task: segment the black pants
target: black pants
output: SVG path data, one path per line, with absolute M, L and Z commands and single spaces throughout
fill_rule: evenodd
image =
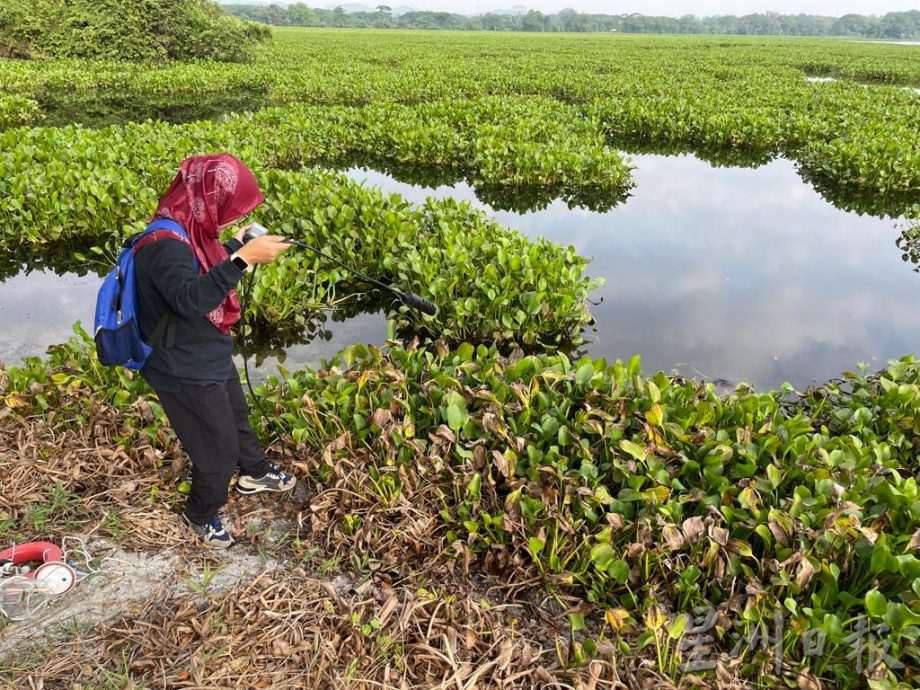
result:
M 237 467 L 245 474 L 257 477 L 262 476 L 270 469 L 258 440 L 248 422 L 248 408 L 237 373 L 232 378 L 224 383 L 193 384 L 183 381 L 179 392 L 157 392 L 163 408 L 179 439 L 192 460 L 192 487 L 186 503 L 185 515 L 196 524 L 206 524 L 226 502 L 230 482 Z

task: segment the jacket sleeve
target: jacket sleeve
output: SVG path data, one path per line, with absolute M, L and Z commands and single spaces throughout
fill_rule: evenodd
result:
M 243 272 L 228 259 L 214 267 L 202 276 L 195 271 L 191 249 L 179 240 L 163 239 L 142 248 L 135 257 L 135 269 L 147 272 L 156 288 L 173 311 L 184 317 L 203 317 L 220 305 L 242 277 Z

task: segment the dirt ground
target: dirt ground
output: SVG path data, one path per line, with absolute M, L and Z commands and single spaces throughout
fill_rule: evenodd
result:
M 133 553 L 103 540 L 89 542 L 86 546 L 88 552 L 101 560 L 90 574 L 83 571 L 77 585 L 68 593 L 52 599 L 36 616 L 24 621 L 9 621 L 0 633 L 0 659 L 29 646 L 40 645 L 42 641 L 70 628 L 90 628 L 115 616 L 126 615 L 145 602 L 185 595 L 197 591 L 195 586 L 201 586 L 202 574 L 190 572 L 189 563 L 176 547 L 166 549 L 160 553 Z M 209 588 L 216 591 L 229 589 L 245 580 L 250 580 L 265 569 L 277 567 L 277 561 L 263 562 L 257 555 L 232 549 L 209 557 L 209 569 L 214 567 L 214 576 L 209 582 Z

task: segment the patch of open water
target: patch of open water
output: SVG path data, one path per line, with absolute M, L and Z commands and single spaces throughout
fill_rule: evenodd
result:
M 810 76 L 806 76 L 805 80 L 810 83 L 833 83 L 839 81 L 837 78 L 831 77 Z M 920 94 L 920 88 L 909 86 L 905 86 L 901 89 L 917 94 Z M 860 84 L 866 88 L 870 88 L 871 85 L 867 84 Z

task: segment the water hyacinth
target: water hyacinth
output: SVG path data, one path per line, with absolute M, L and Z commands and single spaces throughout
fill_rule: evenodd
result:
M 698 619 L 710 622 L 714 656 L 738 678 L 768 687 L 855 687 L 869 679 L 878 688 L 916 688 L 920 631 L 920 494 L 917 485 L 920 420 L 920 366 L 912 356 L 891 363 L 879 374 L 853 373 L 804 392 L 737 389 L 727 396 L 702 383 L 642 371 L 638 359 L 612 362 L 563 354 L 592 319 L 585 302 L 598 284 L 574 249 L 523 237 L 462 202 L 429 199 L 416 207 L 329 171 L 359 163 L 453 183 L 465 180 L 494 208 L 540 209 L 559 197 L 569 205 L 609 210 L 633 187 L 628 150 L 695 151 L 714 165 L 760 165 L 782 154 L 835 205 L 883 215 L 915 214 L 920 180 L 919 97 L 920 53 L 897 46 L 765 38 L 447 35 L 408 41 L 395 34 L 281 30 L 251 65 L 126 65 L 101 61 L 0 62 L 0 238 L 33 254 L 77 245 L 73 259 L 101 268 L 124 236 L 141 228 L 183 157 L 206 150 L 230 150 L 255 168 L 268 202 L 252 218 L 435 302 L 441 311 L 430 321 L 387 301 L 395 342 L 389 350 L 354 344 L 320 369 L 280 373 L 257 389 L 270 418 L 254 415 L 253 424 L 312 493 L 294 506 L 297 536 L 284 555 L 301 563 L 312 550 L 386 571 L 428 577 L 434 563 L 451 571 L 439 584 L 487 576 L 570 604 L 558 618 L 570 627 L 567 646 L 555 640 L 559 668 L 576 670 L 597 659 L 614 666 L 629 658 L 673 679 L 693 652 L 687 645 Z M 139 377 L 98 365 L 88 335 L 0 373 L 0 424 L 6 444 L 28 428 L 50 436 L 24 461 L 0 452 L 0 475 L 17 477 L 15 501 L 0 500 L 0 534 L 24 524 L 49 533 L 80 529 L 116 538 L 129 525 L 144 524 L 149 547 L 175 538 L 170 454 L 177 447 L 158 401 Z M 312 255 L 291 253 L 279 264 L 258 269 L 246 316 L 254 336 L 302 330 L 315 310 L 377 298 L 367 284 Z M 102 128 L 75 108 L 71 125 L 52 128 L 60 111 L 92 98 L 116 108 L 119 98 L 134 100 L 121 122 Z M 859 629 L 885 632 L 888 659 L 872 672 L 855 669 L 850 654 Z M 226 115 L 177 125 L 145 118 L 164 103 L 198 100 Z M 907 259 L 915 259 L 916 231 L 908 226 L 897 242 Z M 820 631 L 823 655 L 811 655 L 801 640 Z M 756 637 L 779 619 L 784 625 L 773 642 Z M 62 438 L 72 438 L 76 455 L 62 454 Z M 376 634 L 370 619 L 358 627 L 367 638 Z
M 85 132 L 71 133 L 80 156 L 89 153 L 79 175 L 57 173 L 47 193 L 59 192 L 62 184 L 77 179 L 95 188 L 96 146 L 122 148 L 119 139 L 128 136 L 118 160 L 145 173 L 127 192 L 133 199 L 162 159 L 170 163 L 201 148 L 228 148 L 256 164 L 298 166 L 321 157 L 340 161 L 346 154 L 457 169 L 478 186 L 547 187 L 568 200 L 614 203 L 630 186 L 626 167 L 615 150 L 650 142 L 702 153 L 739 150 L 762 156 L 785 155 L 801 163 L 805 174 L 832 188 L 882 197 L 872 211 L 899 215 L 916 196 L 918 96 L 920 66 L 916 50 L 895 46 L 813 40 L 677 37 L 444 36 L 434 52 L 423 43 L 399 41 L 388 35 L 360 34 L 360 41 L 374 46 L 366 55 L 331 31 L 315 31 L 277 30 L 275 42 L 251 65 L 170 65 L 154 67 L 92 61 L 0 62 L 0 81 L 7 92 L 59 111 L 68 97 L 77 105 L 88 98 L 150 102 L 149 112 L 157 111 L 168 98 L 184 103 L 200 98 L 214 106 L 223 93 L 244 94 L 287 109 L 253 117 L 227 115 L 227 122 L 163 131 L 146 127 L 112 130 L 100 140 Z M 0 146 L 11 156 L 1 164 L 15 178 L 17 147 L 40 156 L 46 148 L 52 160 L 64 145 L 42 134 L 39 141 L 4 140 Z M 0 103 L 0 129 L 38 122 L 40 112 L 23 120 L 20 105 L 8 100 Z M 806 76 L 834 77 L 835 83 L 808 83 Z M 227 109 L 250 108 L 255 104 L 228 100 Z M 146 111 L 132 107 L 128 119 Z
M 0 93 L 0 131 L 11 128 L 41 123 L 43 115 L 37 102 L 29 98 L 19 95 Z
M 576 594 L 610 626 L 578 649 L 589 657 L 605 640 L 658 647 L 661 663 L 676 650 L 682 615 L 709 606 L 717 615 L 716 648 L 726 654 L 754 628 L 782 616 L 787 663 L 845 684 L 855 681 L 846 640 L 859 616 L 888 630 L 891 658 L 904 665 L 897 676 L 909 684 L 917 666 L 916 641 L 920 635 L 920 495 L 916 481 L 916 449 L 920 441 L 920 363 L 908 356 L 873 377 L 855 373 L 800 394 L 787 390 L 758 393 L 743 387 L 724 397 L 705 384 L 641 372 L 639 361 L 571 360 L 564 355 L 501 355 L 496 348 L 464 344 L 455 349 L 349 347 L 322 369 L 283 373 L 256 390 L 274 417 L 252 419 L 263 435 L 276 437 L 311 483 L 333 482 L 345 464 L 359 463 L 369 475 L 336 502 L 315 506 L 314 531 L 336 530 L 348 546 L 384 561 L 394 535 L 381 528 L 406 500 L 439 524 L 428 529 L 452 558 L 517 581 L 537 581 L 551 590 Z M 126 410 L 147 395 L 143 382 L 98 365 L 86 334 L 66 346 L 52 348 L 50 360 L 5 372 L 3 397 L 14 417 L 54 408 L 59 419 L 81 424 L 84 388 Z M 158 405 L 122 441 L 130 445 L 132 434 L 165 444 Z M 803 655 L 799 642 L 806 630 L 824 630 L 828 653 L 819 660 Z M 746 650 L 747 673 L 773 674 L 769 650 Z M 368 524 L 356 517 L 357 504 L 373 509 L 376 517 Z
M 668 621 L 701 605 L 715 608 L 723 619 L 722 644 L 779 612 L 785 617 L 789 642 L 816 626 L 829 635 L 839 661 L 845 652 L 846 623 L 859 614 L 889 626 L 895 657 L 914 665 L 920 618 L 920 563 L 915 552 L 920 526 L 920 495 L 916 481 L 916 449 L 920 439 L 920 365 L 908 356 L 872 379 L 853 374 L 797 397 L 782 391 L 759 394 L 743 388 L 724 398 L 702 384 L 640 373 L 637 357 L 627 363 L 543 355 L 502 357 L 493 349 L 463 345 L 453 351 L 377 350 L 354 345 L 326 372 L 305 371 L 273 380 L 261 391 L 274 406 L 297 447 L 326 448 L 319 475 L 332 470 L 338 458 L 365 451 L 381 469 L 389 466 L 445 484 L 444 539 L 501 571 L 529 560 L 549 587 L 577 588 L 593 604 L 620 607 L 637 621 L 654 605 L 667 612 Z
M 291 238 L 298 238 L 335 257 L 345 257 L 355 269 L 391 282 L 425 297 L 440 306 L 437 319 L 422 319 L 407 308 L 394 303 L 391 313 L 398 326 L 428 340 L 439 336 L 451 342 L 473 341 L 534 346 L 562 346 L 580 342 L 582 330 L 592 319 L 585 302 L 590 292 L 602 283 L 584 275 L 588 263 L 572 249 L 541 240 L 535 242 L 494 222 L 464 202 L 430 199 L 416 209 L 400 199 L 360 185 L 342 176 L 318 171 L 300 173 L 272 171 L 265 177 L 269 204 L 253 216 Z M 262 332 L 302 330 L 304 321 L 312 310 L 334 304 L 369 289 L 347 272 L 310 253 L 293 254 L 280 263 L 262 268 L 253 288 L 248 322 Z

